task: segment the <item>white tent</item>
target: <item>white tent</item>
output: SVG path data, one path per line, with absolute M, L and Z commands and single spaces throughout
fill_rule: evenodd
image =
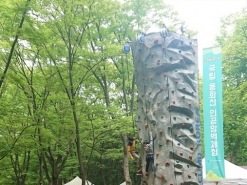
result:
M 202 159 L 203 171 L 203 181 L 204 181 L 203 185 L 216 185 L 214 184 L 223 185 L 247 185 L 247 170 L 244 169 L 226 160 L 224 160 L 225 164 L 225 180 L 217 182 L 215 181 L 206 181 L 205 161 L 205 159 L 206 158 Z
M 80 177 L 76 176 L 74 179 L 64 185 L 81 185 L 82 183 L 82 179 Z M 87 185 L 94 185 L 92 183 L 87 180 L 85 183 Z

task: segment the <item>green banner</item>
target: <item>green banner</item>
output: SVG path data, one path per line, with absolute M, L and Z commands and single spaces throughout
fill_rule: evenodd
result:
M 224 156 L 223 126 L 223 119 L 222 96 L 222 56 L 220 47 L 213 47 L 209 48 L 203 49 L 203 104 L 204 126 L 204 138 L 205 154 L 206 176 L 206 180 L 212 180 L 216 181 L 225 179 Z

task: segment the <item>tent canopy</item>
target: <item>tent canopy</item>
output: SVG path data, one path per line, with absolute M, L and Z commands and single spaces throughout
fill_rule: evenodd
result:
M 247 181 L 247 170 L 244 169 L 226 160 L 224 160 L 225 164 L 225 175 L 226 179 L 246 179 Z M 203 177 L 205 180 L 206 176 L 206 173 L 205 158 L 202 159 L 203 169 Z
M 206 173 L 205 158 L 202 159 L 203 171 L 203 185 L 217 185 L 215 184 L 222 185 L 247 185 L 247 170 L 244 169 L 226 160 L 224 160 L 225 166 L 225 180 L 219 181 L 220 182 L 212 181 L 207 181 L 206 178 Z
M 81 185 L 82 183 L 82 179 L 77 176 L 74 178 L 74 179 L 64 185 Z M 87 185 L 94 185 L 92 183 L 87 180 L 85 183 Z

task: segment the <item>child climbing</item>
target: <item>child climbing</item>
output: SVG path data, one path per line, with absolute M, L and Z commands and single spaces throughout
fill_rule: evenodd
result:
M 141 170 L 139 158 L 140 158 L 138 154 L 137 156 L 135 149 L 136 149 L 135 146 L 136 146 L 135 143 L 135 138 L 136 140 L 138 136 L 134 137 L 130 137 L 129 136 L 128 141 L 129 139 L 127 149 L 128 153 L 132 160 L 138 159 L 137 160 L 137 174 L 135 175 L 141 175 L 142 177 L 142 172 Z
M 135 141 L 136 137 L 129 137 L 128 140 L 129 138 L 128 144 L 128 148 L 127 146 L 128 153 L 132 160 L 139 159 L 139 157 L 136 153 L 135 151 L 136 147 L 135 149 L 136 144 L 135 146 Z
M 150 164 L 152 168 L 152 172 L 155 173 L 154 159 L 153 150 L 153 141 L 152 132 L 150 132 L 150 142 L 146 141 L 143 142 L 144 149 L 146 153 L 146 177 L 148 177 L 148 171 Z

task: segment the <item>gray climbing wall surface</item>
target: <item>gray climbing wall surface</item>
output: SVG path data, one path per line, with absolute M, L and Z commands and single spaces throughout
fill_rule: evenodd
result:
M 136 41 L 131 43 L 131 47 L 133 58 L 135 73 L 135 77 L 138 90 L 138 108 L 135 120 L 141 142 L 145 141 L 149 141 L 149 132 L 152 131 L 154 139 L 154 163 L 156 167 L 156 173 L 153 174 L 150 167 L 147 181 L 148 185 L 194 185 L 202 183 L 201 160 L 201 148 L 200 131 L 198 89 L 198 72 L 197 41 L 186 36 L 164 30 L 160 32 L 146 34 L 139 34 Z M 145 153 L 142 148 L 141 153 L 143 168 L 143 172 L 145 172 Z

